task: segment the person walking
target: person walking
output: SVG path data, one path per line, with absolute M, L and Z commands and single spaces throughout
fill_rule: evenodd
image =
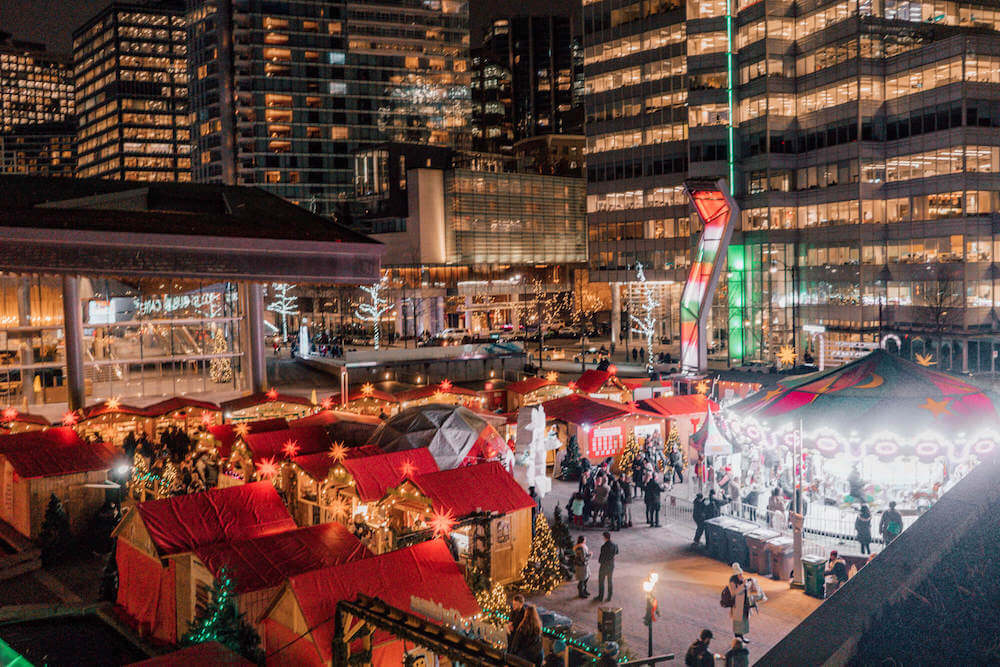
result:
M 731 646 L 725 655 L 725 667 L 749 667 L 749 652 L 742 641 L 738 638 L 734 638 Z
M 685 654 L 685 665 L 692 667 L 714 667 L 715 663 L 714 657 L 709 649 L 710 642 L 713 637 L 712 631 L 706 628 L 701 631 L 699 638 L 692 643 Z
M 901 533 L 903 525 L 902 516 L 896 509 L 896 504 L 894 500 L 889 503 L 889 509 L 884 512 L 880 521 L 879 530 L 883 539 L 884 545 L 887 546 Z
M 727 585 L 729 595 L 728 600 L 732 603 L 729 607 L 729 616 L 732 623 L 734 636 L 746 642 L 746 637 L 749 633 L 749 614 L 753 601 L 749 594 L 746 581 L 741 573 L 737 572 L 732 575 Z
M 860 545 L 861 554 L 871 554 L 870 545 L 872 540 L 871 529 L 871 513 L 867 505 L 863 504 L 860 509 L 859 514 L 855 522 L 855 527 L 858 541 Z
M 681 484 L 684 484 L 683 469 L 683 459 L 677 447 L 671 449 L 669 456 L 669 463 L 671 470 L 671 484 L 675 481 Z
M 591 556 L 591 552 L 587 546 L 585 536 L 581 535 L 577 537 L 577 542 L 573 549 L 574 553 L 574 566 L 578 589 L 578 597 L 582 598 L 586 598 L 590 596 L 587 587 L 590 574 L 589 564 Z
M 619 548 L 611 539 L 610 532 L 605 531 L 603 534 L 604 542 L 601 547 L 599 554 L 599 589 L 596 601 L 611 601 L 613 592 L 613 574 L 615 557 L 619 554 Z M 605 587 L 605 581 L 607 584 L 607 598 L 604 597 Z
M 824 572 L 824 598 L 828 597 L 838 590 L 848 579 L 848 573 L 846 563 L 843 559 L 839 557 L 837 550 L 831 550 Z
M 657 481 L 655 475 L 651 476 L 644 489 L 644 500 L 646 507 L 647 524 L 654 527 L 659 527 L 659 515 L 661 499 L 661 495 L 663 488 Z
M 784 511 L 785 507 L 784 499 L 780 494 L 780 488 L 774 488 L 768 501 L 767 507 L 768 519 L 768 523 L 770 527 L 780 530 L 787 528 L 787 522 L 786 515 Z
M 612 478 L 607 501 L 607 513 L 609 524 L 609 529 L 613 531 L 620 530 L 622 523 L 622 513 L 623 509 L 622 498 L 622 491 L 621 486 L 617 479 Z
M 705 532 L 705 522 L 707 521 L 708 503 L 701 493 L 698 493 L 694 499 L 692 513 L 694 521 L 697 527 L 693 542 L 694 545 L 698 545 L 704 533 L 706 537 L 706 547 L 708 538 Z

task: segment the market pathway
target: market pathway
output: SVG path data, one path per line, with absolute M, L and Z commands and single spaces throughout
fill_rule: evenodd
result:
M 720 593 L 732 572 L 729 566 L 706 556 L 690 545 L 694 530 L 693 522 L 673 523 L 667 517 L 660 528 L 646 527 L 641 500 L 632 504 L 634 526 L 611 534 L 620 550 L 615 569 L 613 606 L 623 607 L 623 631 L 625 643 L 636 657 L 647 655 L 647 627 L 641 622 L 646 608 L 642 584 L 652 570 L 660 575 L 655 591 L 661 614 L 654 627 L 654 653 L 674 652 L 681 661 L 686 648 L 703 628 L 710 628 L 716 636 L 711 648 L 717 653 L 724 653 L 733 637 L 727 611 L 719 605 Z M 788 582 L 757 578 L 769 600 L 761 604 L 761 613 L 751 618 L 750 646 L 751 660 L 762 655 L 819 605 L 821 601 L 789 588 Z M 575 582 L 567 582 L 549 596 L 532 599 L 541 606 L 568 615 L 580 629 L 596 630 L 599 603 L 593 599 L 577 599 Z M 574 539 L 583 532 L 593 553 L 590 593 L 597 596 L 597 554 L 603 539 L 598 529 L 571 529 Z M 553 491 L 543 499 L 542 506 L 550 520 L 556 502 L 564 506 L 577 484 L 555 481 Z

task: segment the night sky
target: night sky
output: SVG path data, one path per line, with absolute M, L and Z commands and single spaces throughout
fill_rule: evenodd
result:
M 0 0 L 0 30 L 12 33 L 14 38 L 45 43 L 53 50 L 66 53 L 71 52 L 71 35 L 74 30 L 108 4 L 110 0 Z M 485 25 L 495 16 L 519 13 L 557 13 L 568 12 L 579 6 L 580 0 L 470 0 L 470 12 L 472 25 L 471 36 L 473 45 L 478 44 Z

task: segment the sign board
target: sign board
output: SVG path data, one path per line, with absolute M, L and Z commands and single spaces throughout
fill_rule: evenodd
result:
M 602 427 L 593 429 L 590 434 L 589 449 L 588 456 L 592 458 L 604 458 L 609 456 L 613 456 L 621 451 L 623 447 L 622 427 Z
M 836 363 L 845 363 L 866 356 L 879 348 L 879 344 L 874 342 L 832 341 L 826 341 L 826 356 L 829 361 Z

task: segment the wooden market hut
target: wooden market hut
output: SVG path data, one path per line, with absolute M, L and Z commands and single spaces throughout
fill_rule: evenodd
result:
M 612 400 L 621 403 L 627 403 L 632 401 L 632 388 L 614 373 L 607 371 L 602 371 L 594 369 L 589 369 L 584 371 L 576 381 L 569 383 L 570 387 L 580 393 L 592 398 Z
M 359 593 L 378 598 L 399 609 L 411 611 L 414 598 L 436 603 L 465 617 L 475 616 L 481 611 L 462 574 L 443 540 L 437 539 L 380 555 L 321 570 L 315 570 L 291 577 L 264 614 L 262 639 L 268 665 L 334 666 L 333 645 L 337 604 L 342 600 L 354 600 Z M 374 667 L 395 667 L 403 663 L 405 647 L 402 640 L 380 630 L 373 635 L 371 663 Z
M 630 432 L 634 434 L 638 442 L 642 443 L 646 436 L 658 434 L 662 442 L 666 437 L 665 420 L 663 416 L 614 401 L 591 398 L 578 393 L 542 403 L 547 422 L 558 422 L 557 435 L 565 443 L 570 436 L 576 436 L 581 455 L 597 463 L 608 457 L 620 456 Z
M 294 530 L 296 526 L 275 488 L 268 482 L 258 482 L 229 488 L 215 488 L 202 492 L 139 503 L 127 512 L 112 534 L 117 540 L 116 555 L 119 577 L 117 603 L 130 623 L 137 627 L 140 634 L 170 643 L 176 642 L 182 630 L 181 618 L 187 618 L 198 597 L 190 572 L 195 550 L 220 542 L 250 539 Z
M 291 460 L 295 476 L 295 501 L 293 513 L 299 525 L 312 525 L 338 520 L 345 522 L 349 517 L 341 507 L 332 507 L 333 497 L 328 490 L 331 470 L 338 465 L 338 460 L 328 451 L 297 456 Z M 364 445 L 359 447 L 344 447 L 342 460 L 347 458 L 373 456 L 380 453 L 377 447 Z
M 399 400 L 393 393 L 377 388 L 367 383 L 362 386 L 349 391 L 347 395 L 346 401 L 342 402 L 340 392 L 332 394 L 323 404 L 328 405 L 333 409 L 357 414 L 377 417 L 382 414 L 390 416 L 399 411 Z
M 664 396 L 642 400 L 637 403 L 641 409 L 662 415 L 670 421 L 677 430 L 679 441 L 684 444 L 688 443 L 690 438 L 701 426 L 709 409 L 713 412 L 719 412 L 719 406 L 713 401 L 703 394 L 690 394 L 688 395 Z
M 508 583 L 519 578 L 530 552 L 532 533 L 532 509 L 536 503 L 501 464 L 493 462 L 419 475 L 405 480 L 398 486 L 390 490 L 380 504 L 391 530 L 398 538 L 408 532 L 426 530 L 432 527 L 435 517 L 449 517 L 456 522 L 452 536 L 458 547 L 460 563 L 474 566 L 488 574 L 493 581 Z
M 50 422 L 43 416 L 20 411 L 12 407 L 8 407 L 0 410 L 0 435 L 9 434 L 14 434 L 29 431 L 44 430 L 50 426 Z
M 145 407 L 145 411 L 152 420 L 155 432 L 161 432 L 174 425 L 190 434 L 200 427 L 206 427 L 222 424 L 222 412 L 220 406 L 214 403 L 192 399 L 187 397 L 180 396 L 167 399 Z
M 396 397 L 399 401 L 399 410 L 431 404 L 459 405 L 474 409 L 482 409 L 486 399 L 474 390 L 456 385 L 447 380 L 443 380 L 439 383 L 416 387 L 397 393 Z
M 340 442 L 349 447 L 359 446 L 367 442 L 378 426 L 382 423 L 381 419 L 375 416 L 332 410 L 322 410 L 310 416 L 289 422 L 290 427 L 320 425 L 325 427 L 330 438 L 334 442 Z
M 217 455 L 220 460 L 228 459 L 238 438 L 244 435 L 263 432 L 289 429 L 289 424 L 283 417 L 252 422 L 242 422 L 238 424 L 227 423 L 209 427 L 208 431 Z
M 236 438 L 229 456 L 223 463 L 219 482 L 220 486 L 240 484 L 259 479 L 278 476 L 280 488 L 287 489 L 293 472 L 285 464 L 297 456 L 328 451 L 332 444 L 324 427 L 319 425 L 289 428 L 282 430 L 271 430 L 240 435 Z
M 0 518 L 29 538 L 35 538 L 40 534 L 48 503 L 53 494 L 61 500 L 67 513 L 71 531 L 78 532 L 86 527 L 105 501 L 105 489 L 99 486 L 107 480 L 108 472 L 114 464 L 115 452 L 111 446 L 101 443 L 85 443 L 73 429 L 66 427 L 52 427 L 42 431 L 30 431 L 0 437 Z
M 235 422 L 256 421 L 275 418 L 296 419 L 312 414 L 316 408 L 308 398 L 280 393 L 273 389 L 266 392 L 257 392 L 224 402 L 220 404 L 225 422 Z
M 152 438 L 155 434 L 153 427 L 153 420 L 145 409 L 120 403 L 117 399 L 110 399 L 83 408 L 73 424 L 76 431 L 84 437 L 95 436 L 99 441 L 120 446 L 130 432 L 139 433 L 144 432 Z
M 512 383 L 506 386 L 507 395 L 506 412 L 513 412 L 522 407 L 536 405 L 540 403 L 573 393 L 572 389 L 565 385 L 542 377 L 528 377 L 520 381 Z

